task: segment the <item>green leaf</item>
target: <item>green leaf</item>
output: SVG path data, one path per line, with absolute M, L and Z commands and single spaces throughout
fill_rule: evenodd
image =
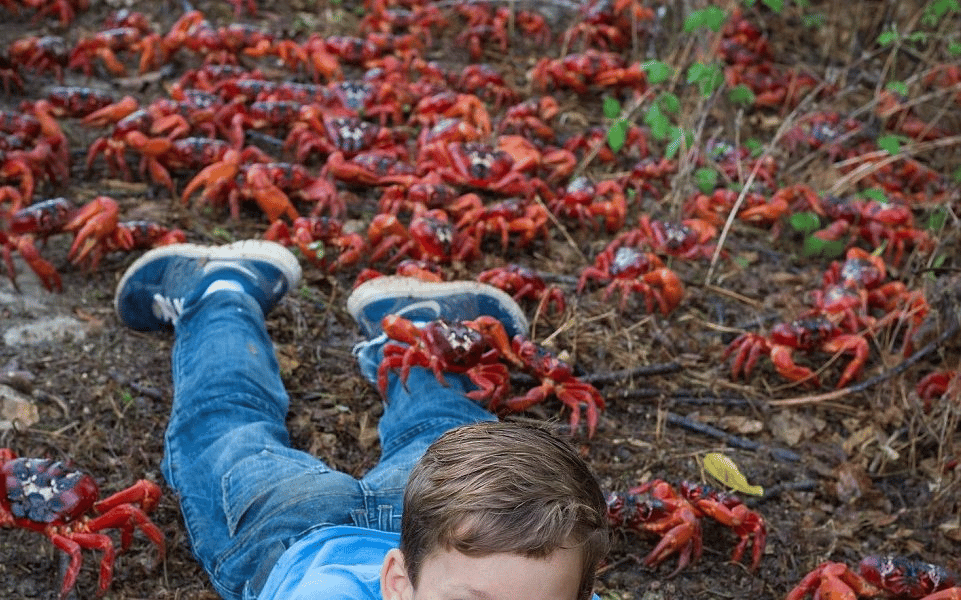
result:
M 924 10 L 921 20 L 922 24 L 931 27 L 936 27 L 944 15 L 950 10 L 957 11 L 961 10 L 958 0 L 935 0 L 927 5 Z
M 922 43 L 926 43 L 928 35 L 925 32 L 917 31 L 908 35 L 906 39 L 910 42 L 915 44 Z
M 818 230 L 821 228 L 820 218 L 818 214 L 813 212 L 799 212 L 791 214 L 788 218 L 788 222 L 792 229 L 802 234 L 808 234 Z
M 824 240 L 813 235 L 809 235 L 804 239 L 803 254 L 807 257 L 813 257 L 834 258 L 839 257 L 845 253 L 845 242 L 836 240 Z
M 227 230 L 221 227 L 214 227 L 211 231 L 211 235 L 216 238 L 230 242 L 234 241 L 233 235 Z
M 860 192 L 858 195 L 862 197 L 882 203 L 888 203 L 888 199 L 884 191 L 878 188 L 870 188 Z
M 628 121 L 623 119 L 619 119 L 612 124 L 607 133 L 607 142 L 612 151 L 616 153 L 623 147 L 626 139 L 626 135 L 629 125 Z
M 764 146 L 762 142 L 755 138 L 750 138 L 744 142 L 744 146 L 749 149 L 752 158 L 756 158 L 763 153 Z
M 659 106 L 655 103 L 650 107 L 645 115 L 644 120 L 645 124 L 650 128 L 651 135 L 656 139 L 663 140 L 668 136 L 670 125 L 669 119 L 664 115 Z
M 899 36 L 897 32 L 892 30 L 879 34 L 877 40 L 878 44 L 884 47 L 890 46 L 897 40 Z
M 663 82 L 669 79 L 673 73 L 672 67 L 666 63 L 656 60 L 650 60 L 641 65 L 642 69 L 646 72 L 648 83 L 655 85 Z
M 947 209 L 943 206 L 938 206 L 930 213 L 926 227 L 930 231 L 940 231 L 945 225 L 947 221 L 948 213 Z
M 604 116 L 609 119 L 615 119 L 620 115 L 621 109 L 621 105 L 619 101 L 612 97 L 608 96 L 603 99 L 603 108 L 602 108 Z
M 908 96 L 908 87 L 905 82 L 901 81 L 892 81 L 885 84 L 885 89 L 893 92 L 902 96 Z
M 684 20 L 684 32 L 691 32 L 700 28 L 706 27 L 717 33 L 720 30 L 727 18 L 727 14 L 720 8 L 712 5 L 702 9 L 694 11 Z
M 951 180 L 956 184 L 961 184 L 961 166 L 957 167 L 951 176 Z
M 749 87 L 744 84 L 739 84 L 728 92 L 729 99 L 732 103 L 748 105 L 749 106 L 754 104 L 756 97 Z
M 898 155 L 901 151 L 901 146 L 904 136 L 894 135 L 886 135 L 878 138 L 876 142 L 879 148 L 886 151 L 892 155 Z
M 706 454 L 703 460 L 704 470 L 724 485 L 736 491 L 747 494 L 761 497 L 764 493 L 764 487 L 750 484 L 745 476 L 734 462 L 724 454 L 716 452 Z
M 657 102 L 663 111 L 667 113 L 678 113 L 680 110 L 680 101 L 677 95 L 667 92 L 657 97 Z
M 763 4 L 776 13 L 779 14 L 783 11 L 783 0 L 762 0 Z
M 949 42 L 947 49 L 949 53 L 953 56 L 957 56 L 961 55 L 961 42 L 955 41 L 951 41 L 953 42 Z
M 693 63 L 688 71 L 687 83 L 697 83 L 701 94 L 706 97 L 711 95 L 714 91 L 724 83 L 724 75 L 721 67 L 717 64 L 713 64 Z
M 689 148 L 693 140 L 693 133 L 677 126 L 671 126 L 669 135 L 668 136 L 671 140 L 665 150 L 665 156 L 669 158 L 675 155 L 680 150 L 682 146 Z
M 709 194 L 715 189 L 719 176 L 718 172 L 712 168 L 698 168 L 694 174 L 694 179 L 697 186 L 700 191 L 705 194 Z

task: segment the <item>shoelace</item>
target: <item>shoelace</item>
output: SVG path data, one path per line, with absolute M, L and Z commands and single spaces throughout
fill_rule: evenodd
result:
M 153 306 L 155 315 L 160 319 L 166 322 L 170 322 L 175 325 L 183 312 L 185 298 L 169 298 L 155 292 L 153 299 Z

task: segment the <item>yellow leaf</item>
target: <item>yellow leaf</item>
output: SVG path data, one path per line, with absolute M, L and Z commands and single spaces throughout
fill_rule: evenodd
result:
M 728 457 L 720 453 L 713 452 L 706 454 L 703 460 L 704 469 L 712 476 L 723 484 L 732 489 L 746 494 L 758 496 L 763 495 L 764 491 L 762 486 L 750 485 L 746 478 L 740 471 L 736 464 Z

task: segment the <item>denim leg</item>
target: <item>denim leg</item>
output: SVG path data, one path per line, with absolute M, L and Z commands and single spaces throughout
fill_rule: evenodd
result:
M 217 591 L 226 598 L 240 598 L 244 586 L 259 589 L 274 562 L 290 543 L 310 530 L 328 524 L 352 524 L 356 507 L 365 507 L 364 494 L 356 479 L 332 469 L 313 456 L 290 448 L 285 419 L 289 403 L 259 305 L 243 293 L 216 292 L 186 308 L 177 326 L 173 356 L 174 400 L 166 436 L 163 469 L 166 480 L 178 495 L 194 554 L 210 576 Z
M 378 528 L 399 532 L 403 493 L 410 471 L 430 444 L 446 431 L 458 426 L 475 422 L 496 420 L 496 416 L 465 396 L 464 392 L 472 386 L 464 375 L 445 374 L 446 386 L 440 383 L 431 371 L 418 367 L 411 370 L 405 387 L 396 375 L 390 376 L 384 413 L 379 422 L 378 428 L 382 451 L 380 462 L 362 478 L 362 485 L 372 493 L 382 520 L 389 516 L 392 521 L 381 523 Z

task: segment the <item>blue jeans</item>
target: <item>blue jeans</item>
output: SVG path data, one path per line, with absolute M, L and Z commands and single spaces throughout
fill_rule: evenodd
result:
M 177 492 L 193 552 L 224 599 L 255 598 L 280 554 L 301 536 L 327 525 L 354 525 L 399 532 L 403 493 L 409 471 L 430 443 L 451 427 L 497 418 L 462 394 L 468 384 L 461 376 L 447 377 L 448 387 L 441 386 L 431 372 L 414 368 L 405 387 L 392 375 L 385 410 L 378 427 L 382 453 L 380 462 L 361 479 L 334 470 L 310 454 L 291 448 L 285 422 L 289 402 L 259 305 L 245 294 L 221 290 L 187 307 L 176 326 L 176 341 L 172 352 L 174 400 L 165 440 L 164 475 L 169 485 Z

